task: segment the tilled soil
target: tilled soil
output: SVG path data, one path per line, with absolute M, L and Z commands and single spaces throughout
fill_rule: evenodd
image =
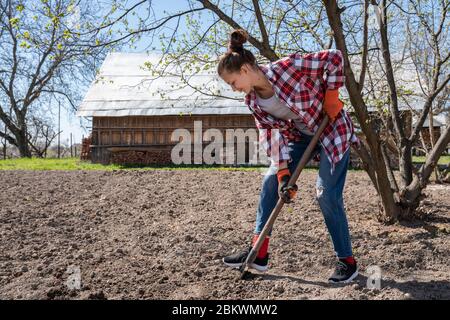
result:
M 239 272 L 225 267 L 220 260 L 223 256 L 248 245 L 253 227 L 263 171 L 181 170 L 130 171 L 0 171 L 0 299 L 450 299 L 450 185 L 429 185 L 422 210 L 428 213 L 425 222 L 405 223 L 386 226 L 375 220 L 378 205 L 375 191 L 364 172 L 349 171 L 344 195 L 355 255 L 359 262 L 361 274 L 354 283 L 347 285 L 331 285 L 326 281 L 334 266 L 335 256 L 315 196 L 315 171 L 305 171 L 301 176 L 299 197 L 295 203 L 286 206 L 276 222 L 271 242 L 270 271 L 265 274 L 254 274 L 247 280 L 238 280 Z M 381 289 L 369 289 L 366 283 L 377 284 L 368 278 L 376 266 L 381 272 Z

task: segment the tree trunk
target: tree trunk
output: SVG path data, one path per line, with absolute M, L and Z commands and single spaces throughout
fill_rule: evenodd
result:
M 394 195 L 395 191 L 389 180 L 389 176 L 384 162 L 381 143 L 378 135 L 374 129 L 368 116 L 367 107 L 359 89 L 359 84 L 357 83 L 349 61 L 347 48 L 342 28 L 342 24 L 340 16 L 340 11 L 335 0 L 322 0 L 324 1 L 330 25 L 333 30 L 337 48 L 343 53 L 344 63 L 345 82 L 351 103 L 354 108 L 356 116 L 367 141 L 370 163 L 367 163 L 367 159 L 361 158 L 365 163 L 364 167 L 371 169 L 367 171 L 372 180 L 376 182 L 376 188 L 380 197 L 381 205 L 380 213 L 376 216 L 380 220 L 389 223 L 395 222 L 398 218 L 400 211 L 400 207 L 395 200 Z
M 32 158 L 32 155 L 27 136 L 27 128 L 24 117 L 23 119 L 18 119 L 19 126 L 18 131 L 14 134 L 16 138 L 17 144 L 21 158 L 22 157 Z
M 411 219 L 416 215 L 416 211 L 421 201 L 425 196 L 423 192 L 427 185 L 430 177 L 437 165 L 440 156 L 450 142 L 450 126 L 447 126 L 446 130 L 442 133 L 440 137 L 427 157 L 426 161 L 414 177 L 410 185 L 400 191 L 400 205 L 402 209 L 401 218 L 406 219 Z
M 19 150 L 20 156 L 23 157 L 31 158 L 33 156 L 29 147 L 28 140 L 26 137 L 26 133 L 25 133 L 21 131 L 19 136 L 16 136 L 17 144 L 17 146 Z
M 412 181 L 413 175 L 412 152 L 412 146 L 411 142 L 407 139 L 403 139 L 400 148 L 399 166 L 402 186 L 403 188 L 409 185 Z
M 376 151 L 371 154 L 375 159 L 375 169 L 377 180 L 378 189 L 378 193 L 380 197 L 382 208 L 381 212 L 377 216 L 378 220 L 388 223 L 392 223 L 398 220 L 398 218 L 401 213 L 400 208 L 395 198 L 396 193 L 391 184 L 382 153 L 381 147 L 380 145 Z

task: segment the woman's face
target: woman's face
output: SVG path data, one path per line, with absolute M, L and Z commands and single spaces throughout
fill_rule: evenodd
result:
M 228 84 L 232 87 L 233 91 L 243 92 L 246 94 L 250 93 L 253 89 L 253 73 L 251 68 L 246 64 L 241 67 L 240 72 L 235 72 L 229 73 L 225 70 L 220 77 Z

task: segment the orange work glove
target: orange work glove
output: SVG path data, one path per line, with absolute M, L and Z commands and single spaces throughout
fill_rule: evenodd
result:
M 279 185 L 278 191 L 279 195 L 283 200 L 286 203 L 290 203 L 291 201 L 295 196 L 298 189 L 297 185 L 295 184 L 289 188 L 288 183 L 291 176 L 290 172 L 288 168 L 284 168 L 277 171 L 277 177 Z
M 334 121 L 336 117 L 342 109 L 344 104 L 343 103 L 339 98 L 339 93 L 338 89 L 333 89 L 335 90 L 328 90 L 326 91 L 323 105 L 323 108 L 325 112 L 329 117 L 331 122 L 333 122 Z

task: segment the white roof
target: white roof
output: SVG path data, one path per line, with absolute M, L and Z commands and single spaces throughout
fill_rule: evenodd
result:
M 164 70 L 164 76 L 152 75 L 148 68 L 143 67 L 149 62 L 154 66 L 158 65 L 162 55 L 155 53 L 109 53 L 102 65 L 96 80 L 92 83 L 77 112 L 77 116 L 134 116 L 139 115 L 146 116 L 190 114 L 194 115 L 211 114 L 251 114 L 244 102 L 244 94 L 233 91 L 216 73 L 215 66 L 208 70 L 202 70 L 204 66 L 199 64 L 193 65 L 186 64 L 171 65 Z M 398 79 L 398 85 L 415 93 L 405 99 L 399 99 L 399 110 L 421 110 L 425 100 L 418 85 L 417 76 L 409 64 L 404 65 L 396 68 L 396 79 Z M 378 111 L 376 107 L 372 106 L 373 101 L 367 100 L 369 112 Z M 348 94 L 345 87 L 340 89 L 342 98 L 348 99 Z M 346 108 L 352 109 L 350 104 L 346 104 Z M 381 71 L 377 70 L 376 74 L 383 75 Z M 355 70 L 359 65 L 355 60 Z M 195 68 L 195 72 L 188 70 Z
M 441 127 L 445 126 L 445 116 L 442 114 L 443 115 L 433 116 L 433 127 Z M 430 124 L 429 121 L 429 117 L 427 117 L 423 125 L 424 128 L 428 128 Z M 414 126 L 417 123 L 418 119 L 416 118 L 414 122 Z
M 106 58 L 95 81 L 91 85 L 77 112 L 77 116 L 128 116 L 143 115 L 141 116 L 191 114 L 195 115 L 208 114 L 251 114 L 244 102 L 244 97 L 242 93 L 233 92 L 229 86 L 215 73 L 215 66 L 209 70 L 203 70 L 193 75 L 189 75 L 189 67 L 180 65 L 168 67 L 165 71 L 165 76 L 152 75 L 148 68 L 143 67 L 149 61 L 154 67 L 162 56 L 156 54 L 128 53 L 111 53 Z M 211 96 L 219 95 L 224 97 Z M 187 85 L 183 78 L 187 80 Z

